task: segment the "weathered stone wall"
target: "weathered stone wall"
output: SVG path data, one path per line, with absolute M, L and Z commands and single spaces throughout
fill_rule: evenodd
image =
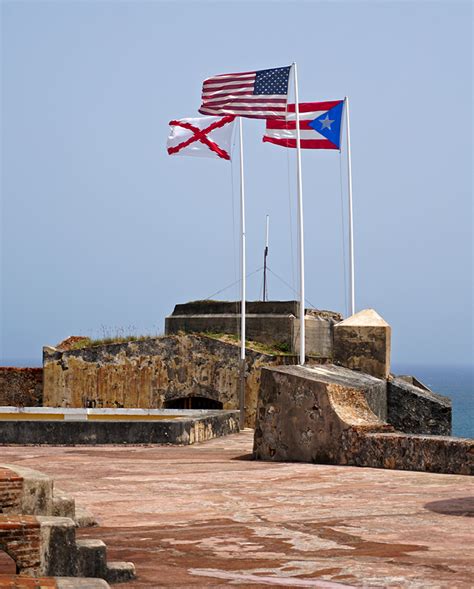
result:
M 388 380 L 387 394 L 388 408 L 388 420 L 398 431 L 408 433 L 447 436 L 451 435 L 451 428 L 452 412 L 450 399 L 444 396 L 429 391 L 426 387 L 422 389 L 407 382 L 406 378 L 399 378 L 395 377 Z
M 30 368 L 0 367 L 0 406 L 41 406 L 43 397 L 43 368 Z
M 474 444 L 473 440 L 436 436 L 410 435 L 394 431 L 393 427 L 376 415 L 370 405 L 378 390 L 370 385 L 373 380 L 383 382 L 363 374 L 353 373 L 352 380 L 336 366 L 307 367 L 293 366 L 289 367 L 268 368 L 263 370 L 254 441 L 254 452 L 257 459 L 281 461 L 296 461 L 352 465 L 463 474 L 472 474 L 474 470 Z
M 44 405 L 55 407 L 118 407 L 163 408 L 167 401 L 192 396 L 205 397 L 223 403 L 223 409 L 237 409 L 239 405 L 239 346 L 204 336 L 181 334 L 124 343 L 111 344 L 61 352 L 53 348 L 44 348 Z M 295 357 L 284 355 L 278 356 L 247 350 L 246 409 L 246 426 L 253 427 L 262 366 L 273 364 L 295 363 Z

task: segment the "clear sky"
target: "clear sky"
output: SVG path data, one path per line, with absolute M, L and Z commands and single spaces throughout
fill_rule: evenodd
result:
M 165 149 L 169 119 L 198 116 L 202 80 L 213 74 L 276 67 L 298 62 L 301 101 L 338 99 L 348 95 L 351 99 L 357 310 L 373 306 L 393 327 L 393 360 L 398 363 L 469 364 L 473 359 L 472 58 L 472 2 L 274 2 L 8 1 L 1 2 L 2 72 L 1 360 L 41 357 L 42 344 L 54 344 L 72 334 L 159 333 L 175 303 L 208 297 L 238 279 L 238 158 L 233 162 L 168 156 Z M 244 120 L 247 191 L 248 271 L 254 271 L 262 265 L 265 215 L 270 214 L 270 299 L 296 298 L 294 293 L 277 277 L 297 287 L 295 152 L 261 142 L 264 121 Z M 316 307 L 348 313 L 343 264 L 347 262 L 347 220 L 345 162 L 337 152 L 309 151 L 303 154 L 307 299 Z M 248 299 L 260 298 L 262 279 L 261 271 L 250 277 Z M 215 298 L 237 299 L 236 285 Z

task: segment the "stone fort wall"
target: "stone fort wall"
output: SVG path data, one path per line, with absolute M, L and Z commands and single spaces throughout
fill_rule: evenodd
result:
M 74 350 L 64 351 L 49 347 L 44 348 L 44 405 L 55 407 L 86 407 L 163 408 L 172 400 L 194 397 L 202 397 L 221 403 L 223 409 L 236 409 L 239 405 L 239 346 L 201 335 L 180 334 L 129 342 L 103 345 Z M 253 428 L 260 381 L 260 373 L 263 366 L 296 363 L 295 357 L 290 355 L 271 355 L 249 349 L 247 353 L 246 404 L 246 425 Z

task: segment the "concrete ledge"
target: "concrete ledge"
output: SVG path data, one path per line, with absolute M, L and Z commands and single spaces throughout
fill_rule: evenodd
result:
M 413 435 L 396 432 L 392 433 L 368 433 L 361 435 L 354 432 L 350 432 L 346 435 L 343 443 L 345 447 L 348 465 L 405 470 L 411 470 L 438 473 L 468 475 L 474 475 L 474 439 L 457 438 L 446 436 L 429 436 Z
M 59 577 L 28 577 L 17 575 L 0 575 L 0 589 L 110 589 L 110 585 L 103 579 L 89 578 Z
M 119 421 L 108 420 L 104 421 L 16 421 L 12 420 L 0 421 L 0 445 L 36 445 L 40 444 L 59 445 L 130 444 L 175 444 L 186 445 L 205 441 L 239 431 L 239 411 L 190 411 L 180 416 L 181 410 L 173 410 L 169 413 L 178 417 L 174 419 Z

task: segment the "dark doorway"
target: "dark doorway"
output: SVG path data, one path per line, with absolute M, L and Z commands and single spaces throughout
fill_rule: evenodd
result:
M 164 407 L 168 409 L 207 409 L 220 410 L 224 407 L 222 403 L 206 397 L 193 396 L 193 397 L 178 398 L 169 400 L 165 402 Z

